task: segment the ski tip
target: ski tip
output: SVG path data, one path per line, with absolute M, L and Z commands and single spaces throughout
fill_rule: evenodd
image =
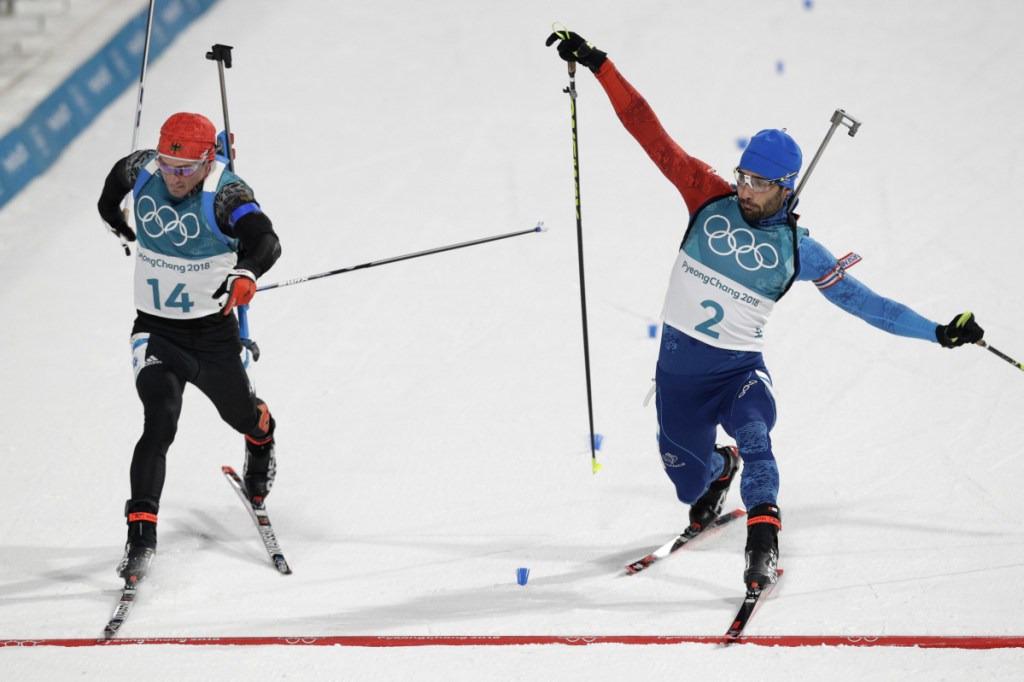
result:
M 234 472 L 233 467 L 232 467 L 228 465 L 225 465 L 221 467 L 221 469 L 222 473 L 229 474 L 233 474 Z

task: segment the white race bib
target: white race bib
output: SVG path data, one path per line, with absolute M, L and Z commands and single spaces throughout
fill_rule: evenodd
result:
M 712 346 L 731 350 L 758 351 L 763 349 L 764 328 L 775 303 L 770 299 L 695 261 L 684 251 L 680 251 L 674 265 L 662 313 L 662 319 L 671 326 Z
M 212 298 L 212 294 L 226 279 L 238 258 L 233 252 L 200 259 L 185 259 L 153 252 L 139 246 L 136 252 L 136 262 L 134 284 L 136 309 L 159 317 L 175 319 L 195 319 L 221 311 L 221 306 L 217 299 Z

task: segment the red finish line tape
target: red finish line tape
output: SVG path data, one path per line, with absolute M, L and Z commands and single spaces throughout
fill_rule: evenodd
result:
M 266 646 L 270 645 L 299 646 L 393 647 L 448 646 L 562 645 L 575 646 L 602 644 L 648 645 L 694 644 L 720 644 L 725 640 L 720 636 L 656 636 L 629 635 L 625 636 L 320 636 L 298 637 L 204 637 L 96 639 L 0 639 L 0 647 L 72 647 L 150 645 L 207 646 Z M 877 647 L 907 647 L 953 649 L 977 649 L 1024 648 L 1024 636 L 837 636 L 799 635 L 795 636 L 745 636 L 733 643 L 777 647 L 826 646 Z

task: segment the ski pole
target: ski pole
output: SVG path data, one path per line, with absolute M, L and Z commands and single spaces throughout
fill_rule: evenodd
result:
M 216 44 L 206 54 L 206 59 L 216 61 L 218 66 L 220 89 L 224 119 L 224 150 L 227 168 L 234 173 L 234 164 L 232 144 L 233 139 L 230 129 L 224 69 L 232 67 L 232 46 Z M 239 333 L 241 342 L 247 353 L 251 353 L 254 362 L 260 358 L 260 350 L 255 341 L 249 337 L 249 326 L 247 314 L 249 305 L 236 306 L 239 325 Z M 244 365 L 248 365 L 247 358 Z
M 846 125 L 849 129 L 849 136 L 853 137 L 859 129 L 861 122 L 849 115 L 843 109 L 836 109 L 831 119 L 831 126 L 829 130 L 799 183 L 793 196 L 790 200 L 790 206 L 795 206 L 796 200 L 813 171 L 836 129 L 841 125 Z
M 137 95 L 137 105 L 134 120 L 130 154 L 136 151 L 141 120 L 141 116 L 144 92 L 144 84 L 147 68 L 155 5 L 155 0 L 150 0 L 148 11 L 143 53 Z M 121 208 L 126 221 L 129 213 L 129 203 L 127 194 Z M 127 256 L 131 256 L 127 241 L 124 236 L 119 235 L 120 242 Z
M 233 140 L 231 135 L 226 93 L 224 69 L 232 67 L 232 57 L 231 53 L 232 47 L 216 43 L 206 55 L 206 59 L 217 61 L 219 76 L 222 104 L 225 125 L 224 136 L 224 150 L 228 169 L 234 172 L 234 163 L 232 147 Z
M 584 266 L 583 234 L 582 229 L 580 181 L 578 145 L 578 129 L 576 103 L 577 94 L 575 86 L 576 61 L 567 62 L 569 86 L 562 90 L 570 96 L 573 153 L 578 259 L 581 305 L 583 344 L 588 415 L 590 432 L 590 448 L 592 456 L 592 473 L 597 473 L 601 467 L 596 458 L 596 449 L 589 350 L 589 343 Z M 557 22 L 551 28 L 565 40 L 569 38 L 568 28 Z
M 403 255 L 369 262 L 357 265 L 305 276 L 258 287 L 257 292 L 289 286 L 362 269 L 398 262 L 424 256 L 476 245 L 526 234 L 546 231 L 542 221 L 533 228 L 494 236 Z
M 1021 363 L 1015 360 L 993 347 L 983 340 L 976 341 L 976 344 L 990 351 L 995 355 L 1021 370 L 1024 370 L 1024 364 Z

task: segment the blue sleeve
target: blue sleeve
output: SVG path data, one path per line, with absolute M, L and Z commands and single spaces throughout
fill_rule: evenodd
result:
M 804 237 L 799 244 L 800 270 L 797 280 L 811 280 L 823 295 L 833 304 L 873 326 L 893 334 L 937 343 L 935 331 L 938 324 L 923 317 L 910 308 L 896 301 L 880 296 L 849 274 L 840 261 L 818 242 L 809 237 Z

